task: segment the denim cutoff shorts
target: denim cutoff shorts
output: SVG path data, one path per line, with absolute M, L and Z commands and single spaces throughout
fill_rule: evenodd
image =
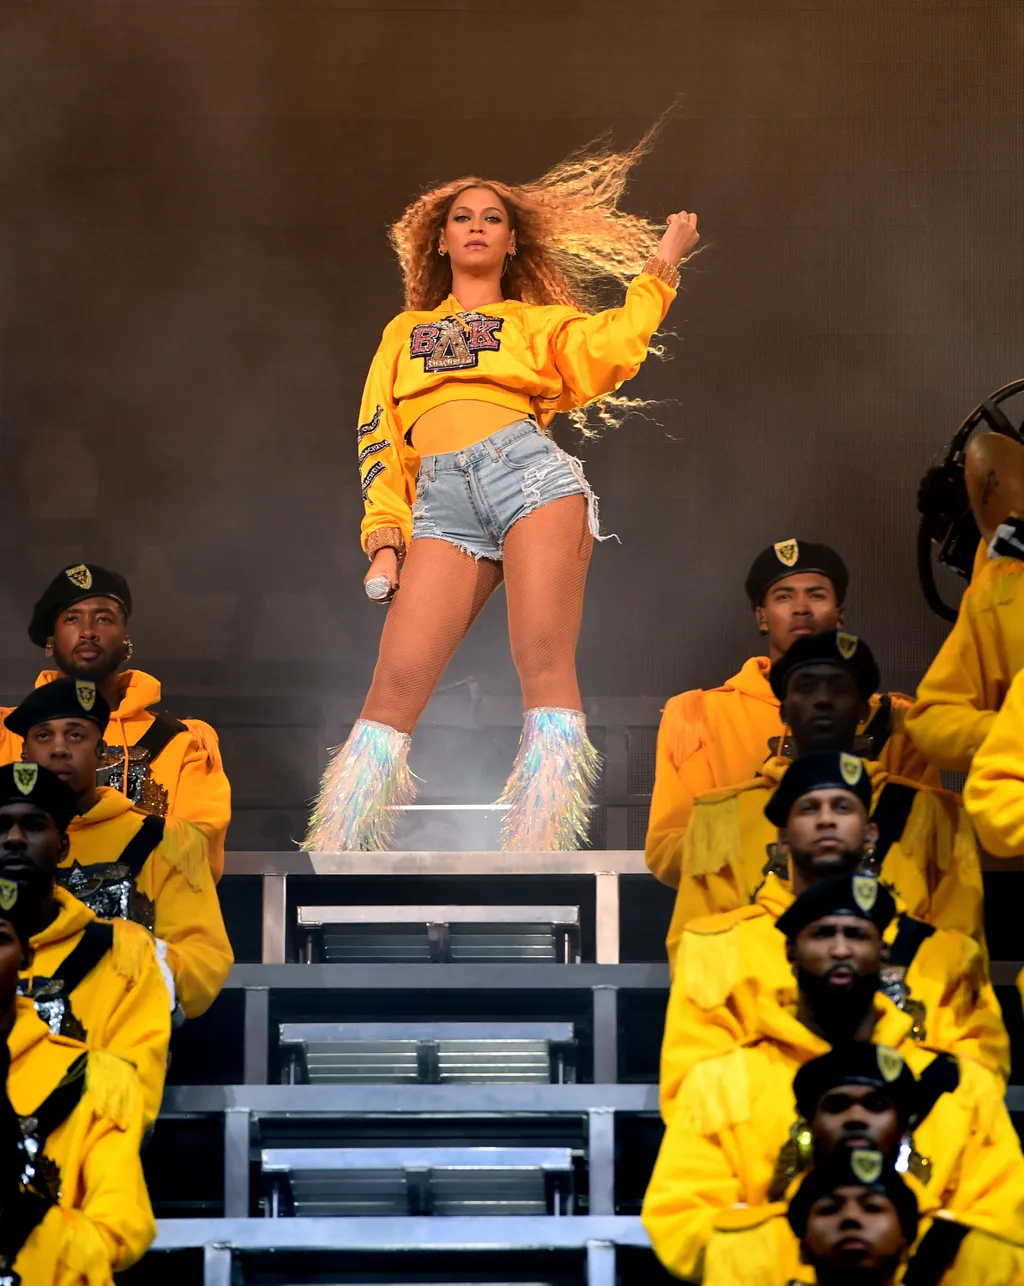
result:
M 443 539 L 475 557 L 501 561 L 505 536 L 516 521 L 553 500 L 579 494 L 586 496 L 590 532 L 600 540 L 596 497 L 586 480 L 581 462 L 560 449 L 532 420 L 526 419 L 508 425 L 484 440 L 459 451 L 423 457 L 416 483 L 416 500 L 413 507 L 413 538 Z

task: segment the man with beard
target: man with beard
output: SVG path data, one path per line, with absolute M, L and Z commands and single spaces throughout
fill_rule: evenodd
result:
M 801 1261 L 812 1269 L 818 1286 L 896 1286 L 900 1268 L 905 1264 L 917 1235 L 919 1216 L 915 1196 L 891 1162 L 875 1150 L 859 1149 L 809 1173 L 789 1204 L 788 1221 L 800 1244 Z
M 121 919 L 110 924 L 99 920 L 88 908 L 55 883 L 56 870 L 68 851 L 67 828 L 79 806 L 74 792 L 54 774 L 36 764 L 22 763 L 0 767 L 0 877 L 28 884 L 38 911 L 31 929 L 32 964 L 22 975 L 21 986 L 53 1033 L 81 1041 L 90 1049 L 106 1049 L 133 1064 L 139 1075 L 147 1124 L 157 1117 L 162 1096 L 170 1031 L 170 1007 L 152 936 L 143 927 Z
M 682 869 L 684 840 L 696 799 L 712 791 L 742 785 L 755 776 L 768 756 L 791 756 L 791 748 L 783 745 L 784 729 L 779 700 L 768 681 L 771 667 L 802 636 L 843 628 L 843 605 L 850 577 L 841 556 L 826 545 L 790 539 L 771 544 L 754 559 L 744 586 L 768 655 L 750 657 L 736 674 L 718 689 L 688 691 L 673 697 L 665 704 L 658 736 L 655 778 L 645 850 L 649 868 L 661 881 L 678 888 Z M 915 749 L 902 730 L 903 717 L 912 700 L 902 693 L 872 694 L 857 730 L 858 752 L 880 760 L 886 771 L 938 786 L 939 775 Z
M 217 736 L 210 724 L 194 719 L 180 721 L 154 709 L 162 694 L 158 680 L 139 670 L 121 670 L 134 652 L 127 628 L 133 601 L 125 578 L 95 564 L 78 564 L 64 568 L 47 587 L 34 609 L 28 630 L 31 640 L 55 661 L 57 668 L 40 672 L 36 687 L 62 677 L 95 683 L 111 709 L 111 720 L 105 731 L 106 756 L 100 770 L 101 783 L 119 790 L 131 803 L 158 817 L 182 817 L 200 827 L 206 836 L 209 861 L 215 880 L 222 875 L 225 837 L 231 813 L 230 789 L 221 758 Z M 19 736 L 0 726 L 0 763 L 14 762 L 22 756 Z M 0 708 L 0 723 L 11 712 Z
M 972 1277 L 959 1274 L 960 1260 L 973 1271 L 990 1253 L 1024 1271 L 1024 1160 L 996 1078 L 978 1064 L 937 1054 L 915 1040 L 913 1015 L 899 1009 L 878 987 L 890 953 L 884 937 L 896 911 L 893 899 L 874 877 L 846 874 L 810 884 L 774 928 L 798 987 L 794 1005 L 764 1004 L 758 1037 L 693 1067 L 679 1091 L 645 1201 L 644 1221 L 658 1256 L 673 1273 L 714 1286 L 801 1281 L 797 1245 L 785 1222 L 785 1199 L 795 1179 L 812 1163 L 863 1145 L 882 1150 L 916 1176 L 922 1215 L 958 1224 L 961 1236 L 945 1244 L 959 1263 L 957 1280 L 968 1286 Z
M 867 813 L 873 792 L 868 767 L 856 757 L 833 751 L 805 755 L 795 760 L 766 804 L 767 818 L 774 826 L 780 853 L 788 859 L 788 880 L 769 874 L 749 907 L 693 921 L 683 933 L 668 1005 L 661 1068 L 661 1107 L 667 1122 L 681 1085 L 695 1063 L 759 1037 L 766 1010 L 795 1003 L 792 971 L 775 924 L 794 901 L 831 876 L 873 873 L 872 848 L 877 852 L 878 829 Z M 889 953 L 882 984 L 898 1008 L 910 1018 L 917 1037 L 933 1048 L 976 1059 L 1005 1081 L 1009 1072 L 1009 1041 L 980 946 L 968 936 L 954 930 L 935 929 L 903 912 L 885 930 Z
M 871 781 L 870 811 L 878 829 L 867 858 L 910 914 L 938 928 L 955 929 L 983 941 L 981 866 L 971 828 L 956 795 L 887 774 L 880 762 L 868 764 Z M 692 920 L 749 905 L 767 873 L 786 875 L 786 862 L 764 805 L 790 765 L 786 758 L 767 759 L 757 777 L 747 783 L 701 797 L 695 804 L 683 851 L 683 871 L 666 945 L 671 966 L 685 926 Z M 854 752 L 858 727 L 868 712 L 868 700 L 879 684 L 879 671 L 868 644 L 853 634 L 833 631 L 799 637 L 772 667 L 770 683 L 781 702 L 782 718 L 789 728 L 794 760 L 816 751 Z
M 56 878 L 100 917 L 133 919 L 155 934 L 158 956 L 167 966 L 172 1008 L 176 1001 L 184 1017 L 197 1017 L 208 1009 L 220 990 L 234 961 L 207 857 L 203 830 L 183 818 L 157 818 L 133 806 L 118 790 L 96 785 L 97 765 L 103 759 L 103 729 L 109 725 L 109 705 L 93 683 L 62 678 L 38 687 L 6 718 L 6 726 L 23 740 L 23 758 L 52 771 L 76 793 L 78 814 L 67 827 L 68 849 Z

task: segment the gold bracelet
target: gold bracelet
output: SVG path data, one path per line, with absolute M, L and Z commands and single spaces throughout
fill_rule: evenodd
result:
M 677 289 L 680 282 L 680 273 L 678 268 L 657 256 L 652 256 L 647 259 L 642 268 L 641 272 L 658 278 L 663 281 L 672 289 Z
M 380 549 L 389 547 L 393 549 L 400 563 L 405 559 L 405 544 L 401 529 L 397 527 L 379 527 L 369 533 L 366 540 L 366 550 L 368 557 L 371 561 L 375 555 Z

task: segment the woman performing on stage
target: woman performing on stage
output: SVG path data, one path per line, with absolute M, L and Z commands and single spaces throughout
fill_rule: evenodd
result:
M 406 763 L 412 732 L 445 668 L 491 594 L 504 580 L 512 654 L 522 686 L 525 714 L 521 744 L 504 795 L 503 849 L 521 851 L 572 850 L 585 840 L 599 757 L 587 737 L 574 663 L 592 540 L 599 535 L 597 503 L 578 461 L 560 449 L 544 431 L 559 410 L 582 422 L 584 406 L 596 402 L 599 417 L 610 422 L 627 403 L 610 395 L 639 368 L 676 292 L 679 262 L 698 241 L 695 214 L 672 215 L 662 236 L 648 221 L 617 209 L 629 172 L 647 148 L 647 138 L 631 153 L 573 157 L 533 184 L 518 187 L 476 178 L 463 178 L 426 193 L 411 205 L 390 232 L 404 274 L 405 308 L 385 329 L 365 386 L 357 435 L 363 499 L 362 544 L 371 561 L 364 588 L 371 599 L 390 603 L 373 680 L 361 716 L 326 768 L 304 848 L 317 851 L 383 850 L 393 833 L 396 807 L 412 802 L 415 787 Z M 628 286 L 622 308 L 587 312 L 593 283 L 609 276 Z

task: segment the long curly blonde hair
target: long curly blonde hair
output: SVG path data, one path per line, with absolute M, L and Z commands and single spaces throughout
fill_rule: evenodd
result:
M 516 234 L 516 256 L 510 259 L 501 284 L 505 298 L 536 304 L 567 304 L 591 312 L 595 307 L 595 283 L 612 278 L 624 286 L 656 249 L 663 231 L 641 216 L 626 213 L 617 208 L 633 168 L 651 148 L 659 122 L 628 152 L 584 149 L 558 164 L 535 182 L 517 186 L 469 175 L 422 193 L 390 229 L 390 241 L 397 254 L 404 280 L 406 310 L 434 310 L 452 290 L 450 260 L 437 254 L 439 239 L 456 198 L 469 188 L 482 187 L 494 192 L 503 201 Z

